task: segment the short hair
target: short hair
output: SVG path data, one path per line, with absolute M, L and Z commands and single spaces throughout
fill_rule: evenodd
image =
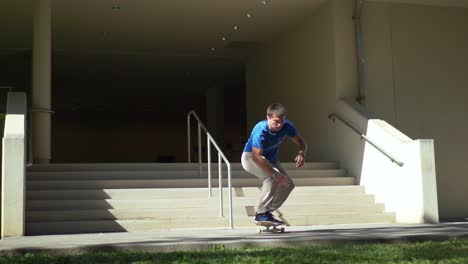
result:
M 272 116 L 274 115 L 279 116 L 286 116 L 287 112 L 285 106 L 279 103 L 273 103 L 269 105 L 267 109 L 267 115 L 271 117 Z

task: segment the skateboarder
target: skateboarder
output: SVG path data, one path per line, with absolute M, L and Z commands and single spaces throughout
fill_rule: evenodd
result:
M 241 159 L 242 165 L 245 170 L 259 178 L 262 182 L 262 191 L 254 222 L 257 224 L 264 224 L 281 225 L 285 223 L 274 218 L 272 212 L 279 208 L 284 202 L 294 187 L 294 183 L 289 176 L 278 160 L 278 149 L 283 140 L 286 136 L 290 137 L 299 147 L 299 152 L 295 157 L 296 167 L 302 167 L 305 161 L 305 157 L 307 150 L 307 145 L 304 140 L 299 134 L 296 128 L 290 121 L 286 119 L 286 109 L 282 104 L 274 103 L 267 107 L 266 119 L 259 122 L 254 127 L 244 149 Z

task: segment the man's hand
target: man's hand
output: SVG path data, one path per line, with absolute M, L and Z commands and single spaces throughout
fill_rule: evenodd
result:
M 298 168 L 303 166 L 305 162 L 305 154 L 307 151 L 307 145 L 304 140 L 300 135 L 296 135 L 296 136 L 291 138 L 300 148 L 299 154 L 295 156 L 296 167 Z
M 303 166 L 305 162 L 305 159 L 303 154 L 302 153 L 298 153 L 300 154 L 296 155 L 295 159 L 294 159 L 296 163 L 296 168 L 299 168 Z
M 278 185 L 285 187 L 289 187 L 289 184 L 288 177 L 280 173 L 277 173 L 274 177 L 273 175 L 274 180 L 278 183 Z

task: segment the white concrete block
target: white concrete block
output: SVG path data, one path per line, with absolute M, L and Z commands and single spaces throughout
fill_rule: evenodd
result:
M 1 220 L 1 233 L 2 237 L 20 236 L 24 235 L 25 209 L 25 132 L 26 106 L 26 97 L 25 93 L 8 93 L 7 110 L 4 132 L 2 154 L 2 196 L 1 207 L 2 211 Z

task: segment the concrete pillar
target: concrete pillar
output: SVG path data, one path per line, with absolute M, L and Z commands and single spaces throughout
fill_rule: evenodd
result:
M 33 42 L 32 75 L 32 131 L 33 159 L 35 163 L 49 163 L 51 158 L 51 67 L 51 0 L 34 0 L 34 16 L 33 25 L 34 35 Z

